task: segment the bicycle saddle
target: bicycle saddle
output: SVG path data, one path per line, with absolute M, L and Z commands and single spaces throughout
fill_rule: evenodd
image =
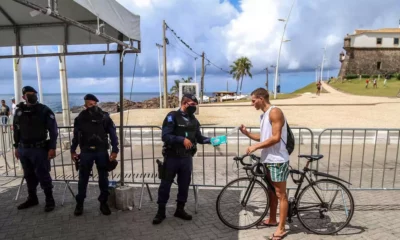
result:
M 321 159 L 325 156 L 321 155 L 298 155 L 299 158 L 305 158 L 310 161 L 316 161 Z

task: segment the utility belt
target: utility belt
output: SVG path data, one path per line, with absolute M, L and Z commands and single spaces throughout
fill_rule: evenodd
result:
M 20 142 L 19 145 L 22 148 L 48 148 L 49 146 L 50 141 L 49 140 L 45 140 L 43 141 L 42 141 L 34 143 L 24 143 Z
M 98 152 L 107 151 L 109 149 L 108 145 L 104 146 L 88 146 L 82 145 L 84 146 L 80 146 L 81 151 L 84 152 Z
M 163 156 L 166 157 L 193 157 L 197 151 L 197 147 L 195 142 L 192 147 L 193 148 L 187 149 L 183 146 L 178 146 L 164 145 L 162 151 Z

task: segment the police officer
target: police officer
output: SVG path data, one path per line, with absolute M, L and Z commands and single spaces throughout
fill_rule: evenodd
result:
M 14 133 L 14 137 L 15 157 L 21 161 L 25 178 L 27 183 L 28 193 L 28 199 L 23 203 L 18 206 L 18 209 L 25 209 L 33 206 L 38 205 L 38 199 L 36 191 L 37 185 L 40 183 L 45 195 L 45 211 L 50 213 L 55 207 L 55 203 L 52 192 L 53 187 L 50 172 L 50 159 L 55 158 L 56 142 L 58 136 L 57 125 L 54 114 L 48 107 L 38 102 L 37 93 L 35 89 L 29 86 L 25 86 L 22 90 L 23 98 L 27 103 L 22 102 L 17 105 L 13 123 Z M 49 141 L 47 139 L 49 132 Z
M 158 193 L 158 212 L 153 220 L 153 224 L 160 224 L 166 217 L 165 213 L 167 204 L 169 197 L 171 185 L 176 175 L 178 175 L 177 181 L 178 185 L 177 208 L 174 216 L 186 220 L 191 220 L 192 216 L 185 212 L 184 207 L 188 197 L 189 185 L 191 180 L 192 164 L 192 158 L 197 150 L 196 143 L 209 144 L 211 139 L 201 135 L 200 128 L 200 124 L 194 115 L 197 107 L 198 101 L 194 95 L 186 94 L 182 97 L 180 110 L 170 112 L 164 120 L 162 128 L 162 140 L 164 143 L 163 149 L 164 161 L 163 165 L 165 173 L 160 185 Z
M 108 113 L 102 111 L 97 105 L 98 100 L 93 94 L 88 94 L 84 97 L 85 103 L 85 109 L 75 118 L 74 125 L 74 130 L 71 149 L 71 156 L 74 161 L 79 161 L 79 172 L 78 193 L 76 197 L 76 207 L 74 213 L 77 217 L 83 213 L 83 206 L 89 178 L 94 162 L 96 163 L 99 179 L 100 196 L 98 198 L 100 205 L 100 211 L 105 215 L 110 215 L 111 211 L 107 203 L 109 193 L 108 190 L 108 173 L 110 164 L 117 163 L 116 159 L 119 151 L 118 146 L 118 139 L 116 133 L 116 128 Z M 110 138 L 112 147 L 110 156 L 108 153 L 109 143 L 108 134 Z M 80 155 L 76 154 L 76 149 L 79 143 Z

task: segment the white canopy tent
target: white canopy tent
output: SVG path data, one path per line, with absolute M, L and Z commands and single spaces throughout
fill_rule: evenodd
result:
M 120 54 L 120 59 L 119 69 L 120 75 L 120 102 L 123 102 L 123 58 L 125 53 L 140 53 L 141 48 L 140 43 L 140 16 L 133 14 L 114 0 L 0 0 L 0 47 L 14 47 L 13 55 L 0 55 L 0 59 L 9 58 L 14 58 L 16 63 L 21 58 L 59 56 L 62 63 L 63 56 L 97 54 Z M 61 45 L 59 52 L 55 53 L 29 54 L 24 54 L 24 46 L 42 46 L 44 45 Z M 74 52 L 68 51 L 68 46 L 73 45 L 81 45 L 83 44 L 104 44 L 105 48 L 103 51 L 80 51 Z M 124 173 L 123 124 L 123 104 L 121 104 L 120 117 L 120 141 L 121 173 Z M 110 44 L 117 44 L 116 50 L 110 50 Z M 121 174 L 121 183 L 123 186 L 124 180 L 124 174 Z M 18 91 L 22 91 L 19 87 Z

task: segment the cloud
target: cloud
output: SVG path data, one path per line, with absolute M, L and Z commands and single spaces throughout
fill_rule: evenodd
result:
M 117 0 L 124 6 L 141 17 L 142 53 L 139 53 L 136 70 L 136 76 L 142 78 L 141 82 L 146 83 L 145 77 L 155 85 L 158 81 L 158 50 L 154 43 L 162 43 L 162 21 L 166 20 L 168 26 L 176 32 L 199 55 L 204 51 L 207 58 L 214 64 L 226 70 L 237 57 L 246 56 L 253 62 L 253 73 L 259 72 L 267 66 L 276 64 L 284 23 L 276 20 L 280 18 L 287 18 L 293 0 L 247 0 L 235 1 L 235 5 L 229 0 Z M 279 71 L 311 71 L 322 61 L 323 47 L 327 45 L 326 54 L 326 68 L 339 68 L 338 54 L 342 51 L 343 37 L 358 28 L 372 29 L 397 26 L 400 8 L 397 0 L 378 1 L 374 0 L 336 0 L 303 1 L 297 0 L 287 26 L 285 38 L 292 40 L 282 45 Z M 67 57 L 68 77 L 76 79 L 90 79 L 90 83 L 107 79 L 118 79 L 118 55 L 106 55 L 106 65 L 103 66 L 103 55 Z M 168 30 L 166 36 L 170 43 L 167 47 L 168 73 L 181 76 L 192 76 L 195 53 L 190 51 Z M 57 57 L 39 59 L 43 81 L 52 81 L 59 77 Z M 29 80 L 36 79 L 35 59 L 22 59 L 23 78 Z M 1 81 L 12 82 L 13 74 L 11 60 L 0 60 Z M 124 64 L 125 70 L 125 77 L 129 78 L 132 74 L 135 55 L 126 55 Z M 211 65 L 207 67 L 207 74 L 218 75 L 224 78 L 229 76 Z M 75 51 L 85 49 L 104 49 L 104 46 L 70 46 Z M 57 52 L 57 46 L 39 48 L 39 52 Z M 200 57 L 197 61 L 197 75 L 201 72 Z M 0 54 L 11 53 L 10 49 L 2 48 Z M 34 52 L 33 47 L 27 47 L 25 52 Z M 224 88 L 223 84 L 215 84 L 214 88 Z

